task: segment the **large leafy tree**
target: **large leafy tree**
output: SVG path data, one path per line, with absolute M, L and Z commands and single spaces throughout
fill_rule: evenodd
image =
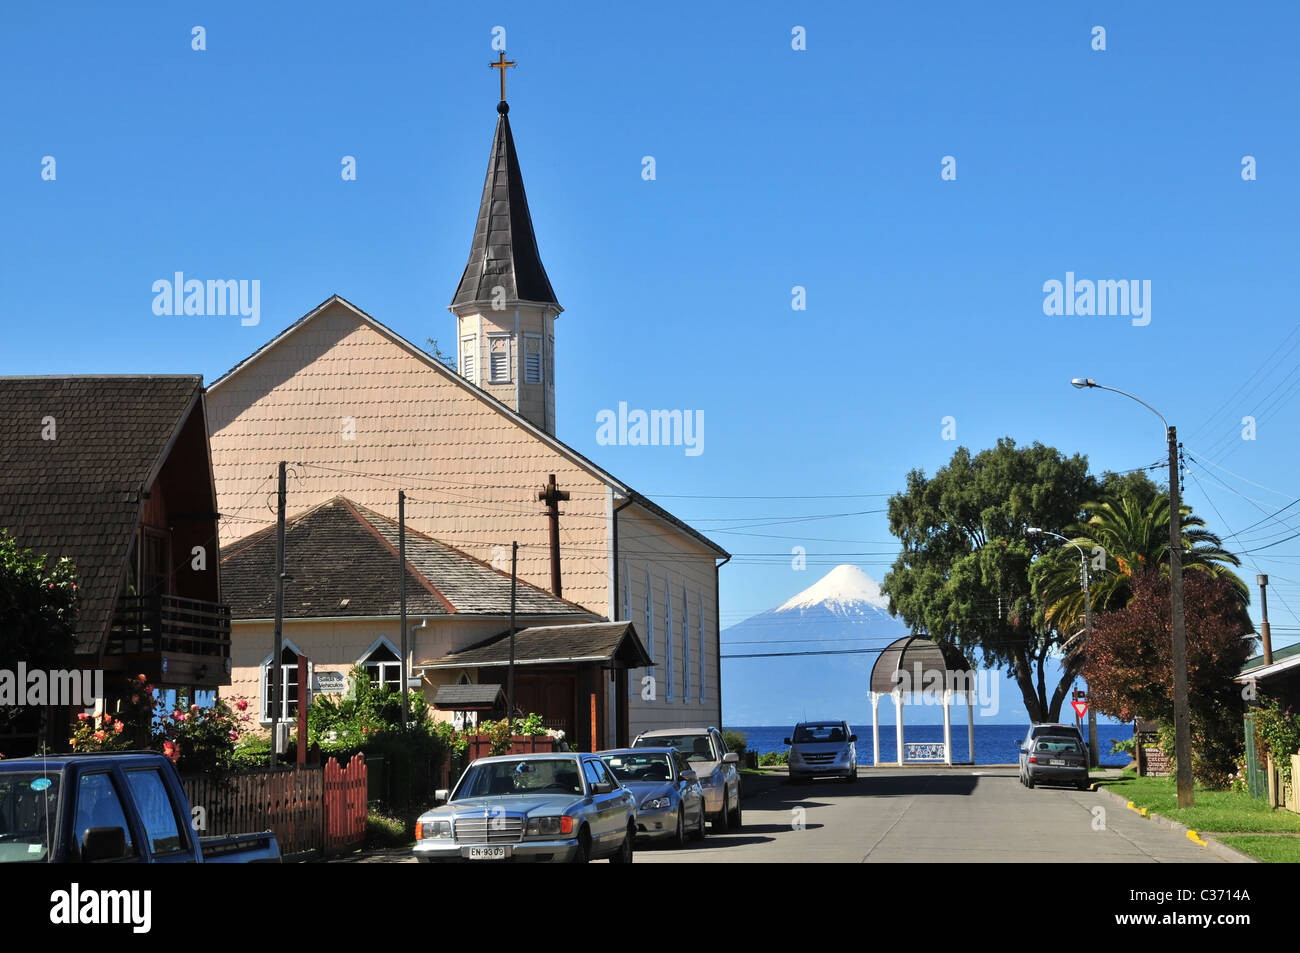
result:
M 46 557 L 21 548 L 7 531 L 0 529 L 0 669 L 16 671 L 20 661 L 30 669 L 56 669 L 68 666 L 75 647 L 76 621 L 74 567 L 68 559 L 60 559 L 49 565 Z M 16 707 L 0 708 L 0 729 L 6 728 L 11 721 L 24 714 L 24 710 Z
M 1193 739 L 1193 772 L 1201 782 L 1219 787 L 1234 768 L 1241 742 L 1242 693 L 1232 680 L 1253 650 L 1253 625 L 1232 581 L 1206 572 L 1192 572 L 1184 577 L 1184 601 L 1188 672 L 1188 691 Z M 1167 725 L 1173 722 L 1173 677 L 1169 577 L 1152 568 L 1130 579 L 1131 596 L 1126 606 L 1095 617 L 1089 653 L 1081 671 L 1088 682 L 1091 700 L 1098 712 L 1129 722 L 1137 718 L 1158 720 Z
M 973 455 L 962 447 L 931 479 L 918 469 L 908 474 L 905 491 L 891 497 L 888 508 L 891 532 L 901 541 L 902 551 L 882 583 L 893 613 L 932 638 L 953 644 L 974 660 L 977 652 L 985 665 L 1013 672 L 1030 716 L 1034 721 L 1055 721 L 1082 660 L 1064 635 L 1037 610 L 1029 575 L 1036 544 L 1025 536 L 1028 526 L 1074 526 L 1085 514 L 1084 501 L 1097 497 L 1100 488 L 1081 455 L 1067 457 L 1054 448 L 1037 443 L 1020 449 L 1011 438 L 1002 438 L 994 448 Z M 1063 657 L 1064 675 L 1055 685 L 1047 684 L 1046 660 L 1054 654 Z
M 1132 598 L 1132 579 L 1153 568 L 1168 575 L 1169 555 L 1169 497 L 1152 486 L 1127 484 L 1108 494 L 1103 486 L 1102 501 L 1088 506 L 1089 515 L 1080 525 L 1073 527 L 1074 541 L 1088 556 L 1091 595 L 1094 612 L 1120 608 Z M 1080 580 L 1080 563 L 1077 550 L 1063 545 L 1053 547 L 1036 565 L 1032 575 L 1038 600 L 1048 622 L 1066 631 L 1078 631 L 1085 623 L 1085 602 Z M 1220 538 L 1205 528 L 1205 522 L 1184 505 L 1181 512 L 1183 570 L 1223 579 L 1243 607 L 1249 603 L 1249 588 L 1232 570 L 1241 564 L 1237 556 L 1223 548 Z

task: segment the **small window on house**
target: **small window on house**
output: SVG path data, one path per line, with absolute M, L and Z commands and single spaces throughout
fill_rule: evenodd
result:
M 367 671 L 372 687 L 382 683 L 398 693 L 401 689 L 401 663 L 398 656 L 388 644 L 382 642 L 358 663 Z
M 279 669 L 280 691 L 280 720 L 290 720 L 296 718 L 298 709 L 299 657 L 291 646 L 285 645 L 282 652 Z M 272 716 L 271 683 L 270 679 L 274 670 L 269 658 L 263 663 L 261 675 L 261 697 L 262 721 L 269 722 Z M 310 697 L 310 683 L 307 690 Z
M 489 335 L 489 342 L 490 373 L 489 382 L 495 384 L 510 383 L 512 379 L 511 370 L 511 341 L 509 335 Z
M 528 334 L 524 338 L 525 348 L 525 383 L 542 383 L 542 364 L 541 341 L 540 335 Z
M 463 376 L 472 383 L 476 383 L 475 373 L 476 361 L 476 339 L 472 337 L 462 338 L 460 365 Z

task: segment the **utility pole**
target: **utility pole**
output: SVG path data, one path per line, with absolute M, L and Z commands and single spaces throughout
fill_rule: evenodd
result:
M 507 722 L 513 727 L 514 708 L 515 635 L 516 615 L 517 561 L 518 542 L 513 540 L 512 544 L 511 575 L 512 579 L 511 590 L 508 680 L 507 693 Z
M 401 639 L 400 682 L 401 714 L 401 726 L 404 734 L 407 728 L 407 693 L 408 689 L 407 666 L 408 649 L 406 589 L 407 566 L 405 556 L 405 532 L 404 515 L 405 493 L 399 489 L 399 539 L 400 607 L 399 611 Z
M 1090 758 L 1090 767 L 1094 768 L 1099 765 L 1099 733 L 1096 712 L 1091 700 L 1090 683 L 1085 698 L 1087 703 Z M 1085 604 L 1085 652 L 1089 652 L 1092 627 L 1092 620 L 1090 586 L 1086 557 L 1083 563 L 1083 573 Z
M 278 469 L 277 535 L 275 618 L 271 664 L 268 668 L 268 685 L 271 716 L 271 742 L 269 760 L 271 768 L 277 764 L 276 750 L 281 701 L 283 670 L 281 656 L 283 649 L 283 613 L 285 570 L 286 467 L 285 461 L 280 461 Z M 299 682 L 306 676 L 300 665 Z
M 1187 655 L 1184 613 L 1180 487 L 1176 426 L 1168 425 L 1167 432 L 1169 459 L 1171 604 L 1174 675 L 1174 705 L 1177 799 L 1179 808 L 1190 808 L 1194 802 L 1188 685 Z
M 1174 688 L 1175 756 L 1176 761 L 1177 801 L 1179 808 L 1190 808 L 1194 802 L 1188 687 L 1187 661 L 1182 569 L 1182 548 L 1180 486 L 1176 429 L 1154 407 L 1137 397 L 1119 389 L 1099 384 L 1091 378 L 1073 378 L 1070 383 L 1077 389 L 1094 388 L 1115 392 L 1138 402 L 1159 417 L 1166 430 L 1169 466 L 1171 616 Z
M 1257 582 L 1260 588 L 1262 617 L 1261 624 L 1261 634 L 1263 653 L 1263 661 L 1265 665 L 1270 665 L 1273 661 L 1270 626 L 1268 619 L 1268 614 L 1266 596 L 1266 590 L 1268 583 L 1268 576 L 1264 574 L 1257 574 Z
M 538 499 L 546 504 L 549 521 L 552 591 L 557 597 L 562 595 L 560 559 L 558 502 L 570 500 L 570 492 L 559 490 L 554 474 L 549 474 L 549 483 L 538 492 Z

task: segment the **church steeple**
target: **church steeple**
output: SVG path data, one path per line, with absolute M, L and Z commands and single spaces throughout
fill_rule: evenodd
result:
M 508 117 L 509 107 L 504 97 L 505 68 L 512 65 L 502 52 L 499 62 L 488 64 L 501 70 L 502 98 L 497 107 L 498 118 L 470 254 L 449 309 L 458 318 L 459 366 L 464 376 L 549 433 L 554 433 L 554 318 L 562 311 L 540 258 Z

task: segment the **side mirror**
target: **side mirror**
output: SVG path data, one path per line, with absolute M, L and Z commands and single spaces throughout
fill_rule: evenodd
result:
M 614 786 L 608 782 L 594 782 L 591 786 L 592 794 L 597 795 L 608 794 L 613 790 Z
M 127 856 L 125 830 L 120 827 L 97 827 L 87 829 L 83 835 L 81 846 L 81 858 L 83 862 L 91 862 L 116 859 Z
M 849 741 L 854 743 L 858 740 L 858 736 L 855 734 L 851 734 L 849 737 Z
M 783 739 L 783 743 L 788 746 L 789 745 L 791 745 L 791 738 L 787 737 Z
M 435 806 L 440 806 L 448 802 L 450 793 L 448 789 L 437 789 L 435 792 Z
M 697 782 L 698 774 L 692 769 L 682 770 L 680 776 L 681 780 L 691 783 Z
M 727 764 L 734 764 L 739 762 L 739 756 L 734 752 L 727 752 L 722 759 L 722 763 Z

